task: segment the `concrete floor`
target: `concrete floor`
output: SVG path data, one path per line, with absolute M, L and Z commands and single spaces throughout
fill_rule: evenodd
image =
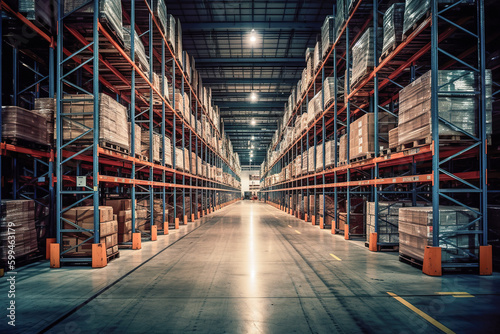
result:
M 144 242 L 142 251 L 122 250 L 120 258 L 111 262 L 105 268 L 67 267 L 50 270 L 47 262 L 38 263 L 18 270 L 16 286 L 16 330 L 7 325 L 5 314 L 1 316 L 0 333 L 11 332 L 28 333 L 46 330 L 55 333 L 145 333 L 187 333 L 353 333 L 364 332 L 387 333 L 430 333 L 450 330 L 459 333 L 494 333 L 500 325 L 500 273 L 487 277 L 472 275 L 446 275 L 442 277 L 427 277 L 415 268 L 398 261 L 397 253 L 371 253 L 360 241 L 348 241 L 312 226 L 263 203 L 244 201 L 234 204 L 166 236 L 160 236 L 158 242 Z M 8 286 L 4 277 L 0 282 L 1 308 L 5 311 Z M 462 292 L 470 295 L 438 295 L 437 292 Z M 404 299 L 393 298 L 388 291 Z

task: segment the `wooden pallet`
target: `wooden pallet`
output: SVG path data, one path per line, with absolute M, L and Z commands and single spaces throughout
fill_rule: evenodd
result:
M 404 144 L 398 145 L 397 148 L 397 152 L 405 151 L 405 150 L 414 148 L 430 144 L 431 142 L 432 144 L 432 137 L 430 136 L 426 136 L 428 137 L 420 139 Z
M 399 245 L 378 245 L 378 251 L 384 252 L 395 252 L 399 251 Z M 365 247 L 369 247 L 369 243 L 367 242 L 365 242 Z
M 51 145 L 47 144 L 42 144 L 18 138 L 4 138 L 4 142 L 12 145 L 27 148 L 43 151 L 48 151 Z
M 392 154 L 398 152 L 397 147 L 393 147 L 391 148 L 386 148 L 381 150 L 380 152 L 381 156 L 387 156 Z
M 428 18 L 429 18 L 431 14 L 430 10 L 426 12 L 426 14 L 421 17 L 418 21 L 414 23 L 410 29 L 405 33 L 403 33 L 402 40 L 403 43 L 422 23 L 424 21 Z
M 145 155 L 139 154 L 135 154 L 135 158 L 142 161 L 147 161 L 149 160 L 147 156 Z
M 360 156 L 356 157 L 357 158 L 352 158 L 350 159 L 350 163 L 352 163 L 367 160 L 375 157 L 375 154 L 372 152 L 367 152 L 369 153 L 365 153 Z
M 111 143 L 104 141 L 100 141 L 99 144 L 100 147 L 111 150 L 116 152 L 125 154 L 129 154 L 129 150 L 121 147 L 121 146 Z
M 348 165 L 348 162 L 346 161 L 339 161 L 338 164 L 340 166 Z
M 394 51 L 397 46 L 396 43 L 393 43 L 386 51 L 382 53 L 382 54 L 379 58 L 379 62 L 382 62 L 388 55 Z
M 419 259 L 414 258 L 408 255 L 402 254 L 400 254 L 399 257 L 399 261 L 406 263 L 418 268 L 422 268 L 423 264 L 423 261 Z
M 108 263 L 112 260 L 120 257 L 120 253 L 118 250 L 117 252 L 108 256 L 107 257 L 107 261 Z

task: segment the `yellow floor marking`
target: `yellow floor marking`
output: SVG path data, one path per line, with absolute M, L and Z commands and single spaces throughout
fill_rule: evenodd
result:
M 295 231 L 296 233 L 300 234 L 302 233 L 296 230 Z
M 387 292 L 389 295 L 404 305 L 417 314 L 436 327 L 445 333 L 450 333 L 448 334 L 455 333 L 455 332 L 445 326 L 436 320 L 410 303 L 404 299 L 391 292 Z
M 290 225 L 287 226 L 290 228 L 292 228 L 292 226 Z
M 450 295 L 456 298 L 473 298 L 474 296 L 466 292 L 436 292 L 436 294 L 441 295 Z
M 342 261 L 340 258 L 335 255 L 331 253 L 329 254 L 334 258 L 339 261 Z

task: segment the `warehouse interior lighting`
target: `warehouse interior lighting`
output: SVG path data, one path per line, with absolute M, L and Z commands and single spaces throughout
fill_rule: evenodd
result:
M 253 101 L 257 101 L 257 94 L 254 92 L 252 92 L 250 96 L 250 99 Z
M 256 123 L 255 119 L 252 119 L 251 121 L 251 125 L 254 126 L 256 125 Z
M 255 140 L 255 137 L 253 136 L 252 135 L 251 140 Z
M 257 38 L 256 37 L 255 31 L 253 28 L 250 35 L 250 41 L 251 43 L 255 43 Z

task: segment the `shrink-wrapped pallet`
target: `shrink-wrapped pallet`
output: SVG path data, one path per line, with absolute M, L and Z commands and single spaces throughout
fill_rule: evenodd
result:
M 50 145 L 49 139 L 47 134 L 48 130 L 46 117 L 36 112 L 27 110 L 16 106 L 2 106 L 2 141 L 8 140 L 14 142 L 19 145 L 27 142 L 45 145 Z
M 328 15 L 325 19 L 321 29 L 322 41 L 321 46 L 322 44 L 322 50 L 321 55 L 323 59 L 327 54 L 333 44 L 335 40 L 335 17 L 332 15 Z
M 161 29 L 163 34 L 167 36 L 168 27 L 167 8 L 165 2 L 165 0 L 153 0 L 152 7 L 152 9 Z
M 316 146 L 316 172 L 323 170 L 323 144 L 321 143 Z M 326 141 L 325 143 L 325 150 L 326 148 Z
M 339 137 L 339 157 L 338 161 L 340 164 L 344 164 L 347 163 L 347 135 L 345 134 Z
M 107 23 L 108 25 L 119 39 L 121 42 L 124 38 L 123 34 L 122 11 L 122 5 L 121 0 L 99 0 L 99 18 L 103 21 Z M 88 0 L 64 0 L 64 13 L 67 14 L 80 7 L 85 4 L 89 4 L 81 9 L 77 13 L 93 13 L 94 5 L 92 1 L 90 5 Z
M 36 228 L 35 223 L 35 204 L 33 200 L 1 200 L 0 217 L 0 262 L 2 268 L 7 267 L 7 262 L 9 260 L 9 251 L 12 240 L 15 240 L 15 257 L 20 261 L 24 256 L 38 251 L 38 245 Z
M 304 151 L 302 154 L 301 162 L 302 162 L 300 170 L 302 175 L 303 175 L 307 174 L 308 170 L 308 151 L 304 150 Z
M 405 0 L 405 8 L 403 28 L 403 35 L 408 36 L 414 28 L 416 24 L 420 23 L 429 12 L 430 15 L 431 5 L 431 0 Z M 436 0 L 439 4 L 443 4 L 457 2 L 454 0 Z
M 477 213 L 462 206 L 439 206 L 439 233 L 440 237 L 438 245 L 441 249 L 442 259 L 442 263 L 451 263 L 477 261 L 479 249 L 479 242 L 480 220 L 475 221 L 478 217 Z M 406 257 L 418 260 L 423 261 L 425 246 L 433 246 L 433 207 L 410 207 L 410 208 L 399 208 L 399 253 Z
M 336 37 L 339 36 L 346 21 L 347 13 L 347 2 L 350 0 L 338 0 L 336 4 L 336 8 L 335 27 Z
M 175 147 L 175 169 L 183 171 L 184 169 L 184 164 L 183 149 L 179 148 L 180 147 Z
M 310 173 L 315 171 L 315 150 L 314 146 L 310 146 L 307 152 L 308 156 L 308 170 L 306 170 Z
M 313 73 L 315 73 L 318 69 L 319 67 L 322 63 L 322 46 L 321 41 L 318 41 L 315 46 L 314 50 L 313 59 Z
M 142 154 L 142 132 L 141 127 L 137 124 L 135 124 L 134 129 L 134 135 L 133 140 L 134 138 L 134 144 L 135 154 Z M 131 122 L 128 122 L 128 130 L 130 141 L 130 153 L 132 153 L 132 139 Z
M 191 168 L 190 164 L 191 156 L 190 151 L 187 149 L 189 148 L 184 148 L 184 152 L 183 156 L 184 160 L 184 170 L 189 173 L 191 172 Z
M 333 140 L 329 140 L 325 142 L 325 169 L 328 168 L 332 167 L 334 165 L 335 151 L 335 144 Z
M 350 134 L 349 138 L 350 142 L 349 152 L 349 158 L 354 159 L 360 157 L 371 157 L 375 151 L 375 137 L 374 133 L 375 129 L 374 125 L 375 119 L 375 113 L 368 113 L 351 123 L 350 128 Z M 378 112 L 378 118 L 379 149 L 382 150 L 388 147 L 388 132 L 396 126 L 397 120 L 393 115 L 385 112 Z
M 307 124 L 309 125 L 320 115 L 322 111 L 321 104 L 322 94 L 323 93 L 319 92 L 309 101 L 308 106 L 308 113 L 307 111 L 308 116 L 308 120 Z
M 439 70 L 438 75 L 438 81 L 439 93 L 438 102 L 439 116 L 448 122 L 474 136 L 477 136 L 478 120 L 477 111 L 479 107 L 478 101 L 474 94 L 478 86 L 478 77 L 474 72 L 467 70 Z M 428 138 L 432 135 L 431 108 L 431 71 L 430 70 L 399 92 L 400 105 L 398 123 L 398 141 L 401 145 Z M 486 134 L 492 134 L 491 70 L 486 70 Z M 440 121 L 439 126 L 439 136 L 445 138 L 451 136 L 467 136 Z
M 369 27 L 362 35 L 352 48 L 352 65 L 351 89 L 355 88 L 360 81 L 373 70 L 375 63 L 375 57 L 379 57 L 381 52 L 383 39 L 383 28 L 377 28 L 377 48 L 376 55 L 374 55 L 374 40 L 373 27 Z
M 305 54 L 306 66 L 303 71 L 304 75 L 302 79 L 302 83 L 303 87 L 302 91 L 305 92 L 308 88 L 312 81 L 313 77 L 314 67 L 313 69 L 314 63 L 314 48 L 307 48 Z
M 176 19 L 175 38 L 175 44 L 176 42 L 175 50 L 175 54 L 178 61 L 183 68 L 184 66 L 182 58 L 183 53 L 182 32 L 182 28 L 181 24 L 180 19 Z
M 172 145 L 170 137 L 164 136 L 165 142 L 165 165 L 170 166 L 172 166 Z M 161 146 L 161 141 L 160 144 Z
M 166 34 L 167 41 L 170 45 L 174 54 L 176 53 L 176 22 L 175 18 L 171 14 L 167 14 L 167 36 Z
M 129 126 L 127 122 L 127 109 L 118 102 L 102 92 L 99 96 L 99 142 L 115 145 L 125 150 L 129 150 Z M 62 118 L 63 132 L 63 141 L 69 141 L 75 139 L 83 134 L 93 127 L 93 122 L 94 100 L 93 96 L 84 94 L 76 95 L 65 95 L 62 104 L 62 112 L 66 115 Z M 92 131 L 77 139 L 77 143 L 81 141 L 92 141 L 93 137 Z
M 380 243 L 391 244 L 399 244 L 399 232 L 398 228 L 399 224 L 399 209 L 405 207 L 411 207 L 413 206 L 411 201 L 383 202 L 379 200 L 378 207 L 378 240 Z M 375 202 L 366 202 L 366 223 L 367 233 L 366 240 L 369 241 L 370 233 L 376 232 L 375 227 L 376 214 L 375 209 Z M 417 207 L 421 207 L 426 204 L 423 202 L 417 202 Z
M 146 51 L 144 46 L 138 34 L 134 28 L 134 54 L 136 63 L 143 72 L 147 75 L 149 72 L 149 63 L 146 55 Z M 127 25 L 123 27 L 124 47 L 131 57 L 131 27 Z
M 319 195 L 318 208 L 318 212 L 319 216 L 324 218 L 324 225 L 330 227 L 331 227 L 335 217 L 334 212 L 335 207 L 334 206 L 334 197 L 330 195 L 325 195 L 323 200 L 323 195 L 321 194 Z M 325 214 L 326 212 L 326 216 L 325 218 Z
M 405 5 L 402 3 L 395 3 L 388 8 L 385 13 L 383 19 L 383 41 L 382 54 L 385 54 L 387 52 L 391 52 L 396 46 L 400 44 L 402 37 L 403 24 L 403 20 L 405 9 Z
M 56 99 L 52 98 L 36 98 L 35 100 L 33 112 L 44 117 L 47 123 L 47 143 L 53 143 L 54 141 L 55 120 L 56 108 Z
M 160 157 L 161 141 L 161 137 L 159 133 L 153 132 L 152 137 L 153 148 L 152 151 L 152 162 L 160 162 Z M 148 159 L 151 159 L 150 155 L 149 142 L 150 136 L 149 131 L 142 131 L 142 133 L 141 137 L 142 141 L 141 145 L 142 147 L 141 151 L 144 156 L 148 157 Z

